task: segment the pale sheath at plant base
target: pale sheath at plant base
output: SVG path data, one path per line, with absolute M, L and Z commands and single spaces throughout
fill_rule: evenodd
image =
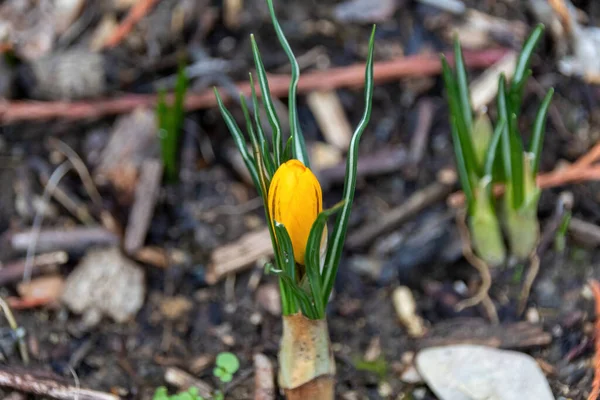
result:
M 215 88 L 215 93 L 221 113 L 233 137 L 258 191 L 262 198 L 274 252 L 274 262 L 267 270 L 278 276 L 281 296 L 283 328 L 279 352 L 279 385 L 288 399 L 334 400 L 335 366 L 327 325 L 325 310 L 332 292 L 339 265 L 355 190 L 359 140 L 370 118 L 373 87 L 373 65 L 374 27 L 371 35 L 365 75 L 365 111 L 352 137 L 348 153 L 342 201 L 330 209 L 323 208 L 321 186 L 310 168 L 310 161 L 300 126 L 296 105 L 296 91 L 299 74 L 298 64 L 277 20 L 272 0 L 267 0 L 272 22 L 279 41 L 291 62 L 292 74 L 288 99 L 290 137 L 284 143 L 281 124 L 276 114 L 260 53 L 253 36 L 251 38 L 252 48 L 263 104 L 272 132 L 272 141 L 268 142 L 259 117 L 259 103 L 251 73 L 250 80 L 252 91 L 252 117 L 245 96 L 240 97 L 252 150 L 248 150 L 245 137 Z M 330 237 L 327 228 L 327 219 L 337 213 Z

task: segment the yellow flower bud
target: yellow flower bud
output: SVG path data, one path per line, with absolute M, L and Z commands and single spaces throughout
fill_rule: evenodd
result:
M 322 192 L 321 187 L 315 175 L 300 160 L 292 159 L 278 167 L 271 181 L 268 193 L 268 207 L 271 220 L 284 225 L 291 239 L 295 261 L 299 264 L 304 265 L 305 251 L 311 228 L 318 215 L 322 210 Z

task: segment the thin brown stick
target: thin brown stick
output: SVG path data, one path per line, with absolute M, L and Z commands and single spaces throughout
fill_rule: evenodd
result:
M 592 390 L 587 400 L 597 400 L 600 395 L 600 284 L 597 280 L 593 279 L 588 282 L 594 295 L 596 312 L 595 331 L 595 344 L 594 375 L 594 379 L 592 385 Z
M 122 22 L 107 40 L 104 44 L 103 48 L 112 48 L 119 44 L 129 33 L 133 28 L 143 17 L 147 15 L 154 6 L 159 0 L 138 0 L 131 8 L 128 14 Z
M 489 290 L 491 287 L 491 276 L 488 265 L 473 253 L 471 246 L 471 240 L 468 228 L 466 222 L 466 210 L 462 209 L 456 215 L 457 225 L 461 239 L 462 249 L 463 255 L 468 262 L 479 272 L 482 282 L 478 292 L 472 297 L 459 302 L 455 307 L 457 311 L 480 304 L 482 304 L 489 318 L 496 325 L 499 321 L 496 309 L 489 295 Z
M 19 121 L 38 121 L 56 118 L 74 120 L 104 117 L 102 116 L 127 113 L 139 107 L 154 107 L 157 95 L 127 94 L 117 98 L 75 102 L 59 101 L 55 102 L 33 101 L 0 101 L 0 122 L 4 124 Z M 441 68 L 439 54 L 424 54 L 377 62 L 374 67 L 374 81 L 379 84 L 393 81 L 406 77 L 420 77 L 440 74 Z M 358 88 L 364 84 L 364 63 L 357 63 L 349 66 L 333 68 L 326 70 L 309 72 L 300 77 L 298 89 L 299 94 L 317 90 L 344 88 Z M 496 62 L 506 54 L 507 50 L 502 48 L 482 51 L 464 51 L 465 64 L 470 68 L 484 68 Z M 190 93 L 186 95 L 185 107 L 187 111 L 216 107 L 216 101 L 212 88 L 199 93 Z M 287 75 L 268 75 L 271 95 L 277 97 L 284 97 L 288 95 L 288 88 L 291 77 Z M 238 91 L 248 96 L 252 93 L 249 82 L 241 82 L 236 85 Z M 223 89 L 223 99 L 226 103 L 232 99 Z M 447 59 L 452 60 L 453 56 L 448 52 Z
M 15 369 L 4 367 L 0 367 L 0 386 L 7 387 L 24 392 L 61 400 L 119 400 L 118 396 L 109 393 L 105 393 L 86 389 L 81 389 L 75 386 L 67 385 L 45 376 L 36 376 L 32 373 L 25 371 L 19 372 Z

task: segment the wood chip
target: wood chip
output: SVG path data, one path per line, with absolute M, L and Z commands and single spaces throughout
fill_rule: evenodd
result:
M 211 285 L 215 284 L 228 275 L 240 272 L 250 267 L 259 260 L 264 257 L 270 257 L 274 254 L 268 228 L 263 229 L 248 233 L 243 236 L 236 242 L 222 246 L 214 250 L 211 255 L 211 259 L 206 276 L 206 282 Z
M 500 74 L 504 74 L 507 80 L 510 80 L 515 72 L 518 54 L 515 52 L 510 52 L 489 68 L 475 80 L 470 84 L 471 102 L 473 110 L 477 112 L 482 108 L 488 105 L 496 96 L 498 89 L 498 81 Z
M 158 160 L 146 160 L 142 165 L 141 173 L 139 178 L 135 195 L 135 200 L 129 216 L 129 220 L 125 235 L 124 245 L 125 249 L 129 254 L 133 254 L 142 247 L 151 221 L 157 200 L 161 182 L 163 170 L 162 163 Z
M 32 300 L 44 299 L 50 302 L 54 302 L 60 298 L 64 290 L 64 280 L 62 276 L 58 275 L 52 275 L 50 276 L 46 276 L 34 279 L 27 283 L 22 283 L 17 286 L 18 293 L 23 299 Z
M 158 156 L 159 150 L 159 142 L 156 132 L 156 117 L 154 111 L 146 108 L 139 108 L 130 114 L 120 117 L 115 124 L 110 139 L 102 153 L 100 163 L 94 172 L 94 178 L 100 184 L 109 181 L 117 190 L 121 204 L 129 205 L 133 200 L 135 191 L 137 187 L 138 170 L 145 160 Z
M 422 318 L 416 314 L 417 306 L 411 291 L 407 286 L 399 286 L 394 291 L 392 295 L 393 304 L 400 322 L 406 327 L 407 331 L 411 337 L 421 337 L 425 334 L 425 329 Z
M 332 90 L 325 90 L 321 91 L 313 91 L 307 95 L 307 102 L 312 112 L 316 119 L 321 131 L 327 142 L 343 151 L 347 151 L 349 146 L 353 131 L 348 121 L 342 105 L 336 92 Z
M 457 318 L 452 320 L 439 323 L 429 329 L 427 335 L 417 342 L 417 348 L 421 348 L 458 344 L 477 344 L 506 349 L 526 349 L 550 344 L 552 340 L 552 335 L 544 331 L 543 327 L 525 322 L 509 323 L 497 325 L 492 325 L 479 318 Z
M 276 397 L 276 391 L 274 381 L 274 369 L 272 364 L 268 357 L 263 354 L 258 353 L 254 355 L 255 383 L 255 391 L 254 400 L 274 400 Z

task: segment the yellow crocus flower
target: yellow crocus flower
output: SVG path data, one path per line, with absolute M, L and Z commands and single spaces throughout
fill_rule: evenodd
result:
M 300 161 L 296 159 L 291 159 L 278 168 L 271 181 L 268 193 L 268 207 L 271 220 L 284 225 L 291 239 L 295 261 L 299 264 L 304 265 L 305 251 L 311 228 L 318 215 L 322 210 L 322 192 L 321 187 L 315 175 Z

